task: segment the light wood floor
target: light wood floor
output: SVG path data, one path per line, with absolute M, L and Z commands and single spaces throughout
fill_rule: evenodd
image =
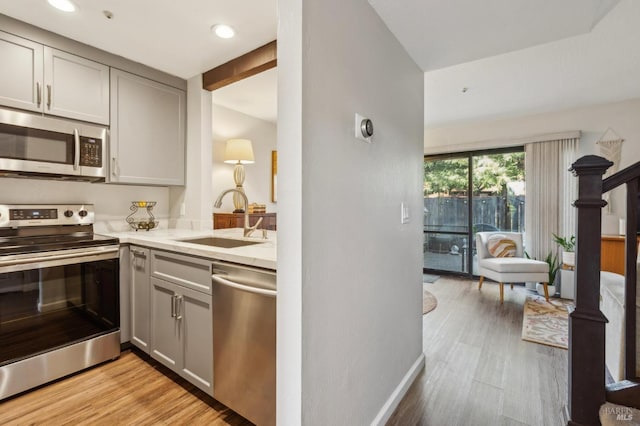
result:
M 426 365 L 389 421 L 387 425 L 426 425 L 441 426 L 467 425 L 480 426 L 509 425 L 556 426 L 562 424 L 561 411 L 567 400 L 567 351 L 521 340 L 523 305 L 528 291 L 517 285 L 513 291 L 505 285 L 505 302 L 500 306 L 498 284 L 486 280 L 480 292 L 477 288 L 477 281 L 448 278 L 444 277 L 425 287 L 437 297 L 438 307 L 423 317 L 423 347 L 426 358 Z
M 0 403 L 0 425 L 207 425 L 253 425 L 251 423 L 223 405 L 214 400 L 173 373 L 153 361 L 147 363 L 134 353 L 127 351 L 117 360 L 62 380 Z
M 567 351 L 521 341 L 522 311 L 526 293 L 525 288 L 505 289 L 505 303 L 500 307 L 497 283 L 485 282 L 481 291 L 477 291 L 477 281 L 441 278 L 427 287 L 438 299 L 438 308 L 423 317 L 424 352 L 426 356 L 426 366 L 390 420 L 389 425 L 477 426 L 512 425 L 560 425 L 561 409 L 566 402 Z M 134 353 L 126 352 L 117 360 L 0 403 L 0 425 L 145 425 L 166 424 L 251 425 L 247 421 L 157 364 L 146 363 Z

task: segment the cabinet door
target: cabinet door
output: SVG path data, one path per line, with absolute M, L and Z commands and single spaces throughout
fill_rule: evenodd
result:
M 0 79 L 0 104 L 11 107 L 34 111 L 42 111 L 43 49 L 42 45 L 0 31 Z
M 131 341 L 131 273 L 130 260 L 130 247 L 127 245 L 121 245 L 119 251 L 119 288 L 120 324 L 120 344 Z
M 186 96 L 184 91 L 112 68 L 111 73 L 111 132 L 110 145 L 111 159 L 110 182 L 159 185 L 184 185 L 185 132 Z
M 161 363 L 177 372 L 182 363 L 181 356 L 182 352 L 181 347 L 181 320 L 177 319 L 176 307 L 177 297 L 175 290 L 177 286 L 171 283 L 151 277 L 150 279 L 151 289 L 151 326 L 150 355 Z
M 212 298 L 213 296 L 179 286 L 178 290 L 179 294 L 178 315 L 182 316 L 183 336 L 183 347 L 181 375 L 206 393 L 212 396 L 213 362 L 212 312 L 211 308 Z
M 80 120 L 108 125 L 109 121 L 109 67 L 105 65 L 61 51 L 45 46 L 44 51 L 44 97 L 44 113 Z
M 150 331 L 150 284 L 149 280 L 150 276 L 150 249 L 132 246 L 130 249 L 130 266 L 131 288 L 131 343 L 148 354 L 149 353 Z

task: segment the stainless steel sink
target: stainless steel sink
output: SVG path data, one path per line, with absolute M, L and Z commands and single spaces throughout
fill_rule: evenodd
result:
M 265 241 L 249 241 L 232 239 L 216 237 L 203 237 L 205 238 L 200 238 L 185 240 L 180 240 L 181 242 L 185 242 L 194 244 L 198 244 L 216 247 L 225 248 L 233 248 L 251 245 L 258 244 Z

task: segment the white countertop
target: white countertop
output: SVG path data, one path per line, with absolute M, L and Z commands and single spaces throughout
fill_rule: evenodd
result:
M 119 238 L 121 244 L 131 244 L 175 252 L 181 254 L 197 256 L 212 259 L 223 260 L 253 266 L 276 270 L 276 231 L 267 231 L 267 240 L 262 239 L 262 230 L 254 231 L 254 236 L 247 238 L 243 237 L 243 228 L 231 228 L 209 231 L 202 231 L 179 229 L 156 229 L 149 231 L 102 232 L 100 234 Z M 180 240 L 212 236 L 259 242 L 256 244 L 233 248 L 224 248 L 184 242 Z

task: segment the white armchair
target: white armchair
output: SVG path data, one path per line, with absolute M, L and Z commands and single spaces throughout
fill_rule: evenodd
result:
M 549 266 L 546 262 L 524 258 L 522 235 L 521 233 L 506 232 L 478 232 L 476 235 L 476 244 L 478 268 L 478 273 L 480 277 L 478 289 L 481 289 L 485 277 L 498 282 L 500 286 L 500 302 L 502 305 L 504 298 L 504 283 L 510 283 L 513 289 L 513 282 L 540 282 L 544 283 L 545 299 L 549 300 L 547 284 L 549 275 Z M 501 235 L 515 242 L 515 257 L 494 257 L 489 251 L 487 247 L 487 242 L 492 235 Z

